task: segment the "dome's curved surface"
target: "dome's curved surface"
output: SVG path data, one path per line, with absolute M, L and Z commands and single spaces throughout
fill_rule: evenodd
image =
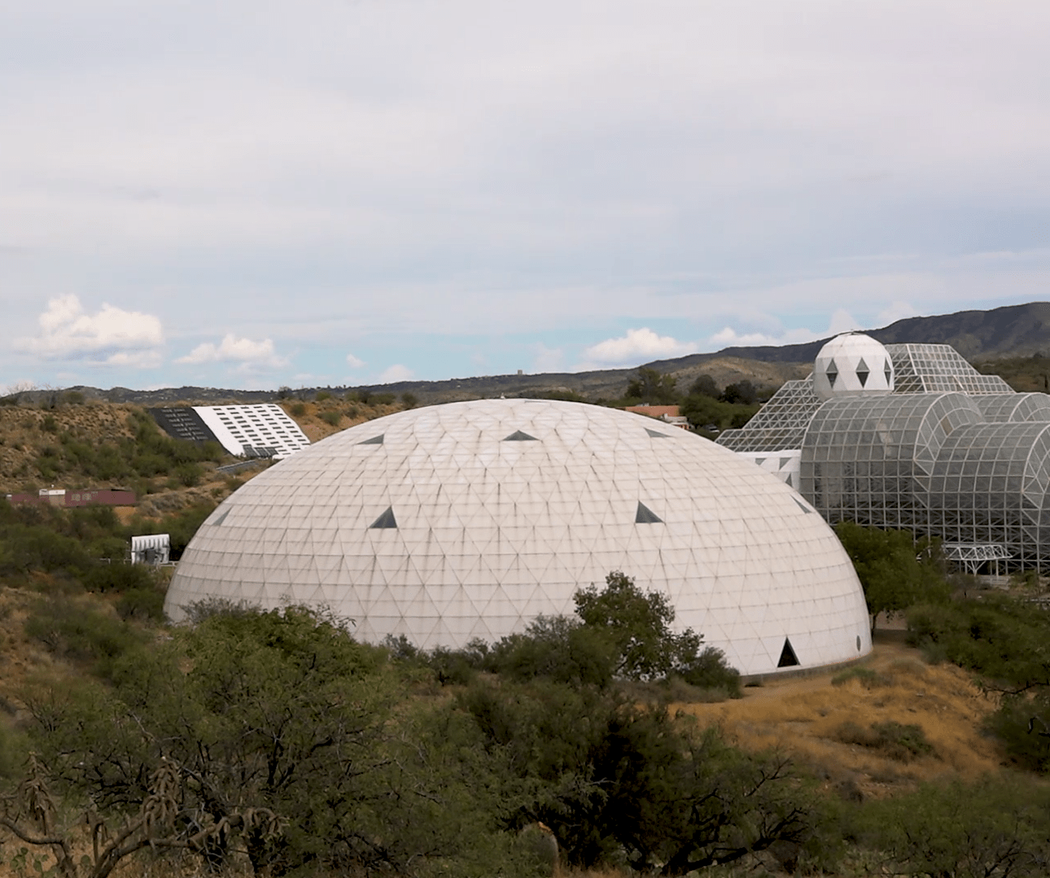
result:
M 810 667 L 856 659 L 871 649 L 866 605 L 854 570 L 833 532 L 799 495 L 754 464 L 706 440 L 638 415 L 577 403 L 530 400 L 486 400 L 414 409 L 349 428 L 273 466 L 236 491 L 203 524 L 184 553 L 165 602 L 170 617 L 197 600 L 221 598 L 273 607 L 289 602 L 323 605 L 355 621 L 357 637 L 377 643 L 387 635 L 403 635 L 420 647 L 463 646 L 474 637 L 490 641 L 521 629 L 539 614 L 572 614 L 576 589 L 603 582 L 610 570 L 623 570 L 643 588 L 664 591 L 676 607 L 676 628 L 692 627 L 744 674 L 770 673 L 786 667 Z
M 819 398 L 826 399 L 843 394 L 872 393 L 888 393 L 894 390 L 894 366 L 887 348 L 870 336 L 860 333 L 845 333 L 832 339 L 823 346 L 816 356 L 812 378 L 814 391 Z

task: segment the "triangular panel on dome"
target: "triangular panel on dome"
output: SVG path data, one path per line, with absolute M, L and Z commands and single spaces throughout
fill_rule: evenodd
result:
M 385 434 L 378 434 L 378 435 L 357 443 L 359 445 L 384 445 Z
M 648 435 L 652 438 L 671 438 L 666 434 L 646 427 L 645 430 Z
M 635 523 L 663 523 L 663 520 L 639 500 L 637 507 L 635 519 Z
M 503 441 L 507 442 L 530 441 L 538 441 L 535 437 L 520 430 L 516 430 L 504 438 Z
M 397 529 L 397 524 L 396 519 L 392 507 L 388 507 L 369 527 L 369 529 Z

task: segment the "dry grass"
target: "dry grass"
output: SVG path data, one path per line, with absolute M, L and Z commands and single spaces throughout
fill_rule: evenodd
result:
M 980 731 L 983 720 L 997 705 L 979 691 L 968 674 L 955 666 L 924 664 L 918 651 L 907 647 L 897 639 L 877 638 L 873 655 L 862 665 L 874 675 L 858 674 L 833 682 L 843 672 L 829 671 L 811 676 L 773 681 L 757 688 L 746 688 L 744 699 L 716 704 L 683 704 L 674 707 L 706 724 L 719 723 L 731 740 L 748 749 L 776 749 L 793 755 L 799 762 L 816 770 L 828 785 L 852 789 L 862 796 L 883 796 L 947 774 L 955 774 L 969 779 L 998 770 L 1005 760 L 994 742 Z M 843 729 L 848 723 L 867 731 L 880 722 L 919 726 L 933 752 L 904 759 L 887 749 L 843 742 Z
M 400 401 L 387 405 L 372 405 L 350 402 L 334 396 L 319 402 L 315 401 L 284 400 L 279 403 L 286 413 L 295 420 L 311 442 L 316 442 L 332 434 L 372 419 L 402 410 L 403 406 Z M 340 416 L 339 420 L 334 419 L 336 415 Z

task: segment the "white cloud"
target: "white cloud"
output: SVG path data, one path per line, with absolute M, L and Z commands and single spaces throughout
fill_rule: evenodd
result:
M 806 328 L 790 329 L 784 331 L 778 335 L 758 332 L 740 333 L 728 326 L 708 338 L 709 345 L 716 350 L 728 347 L 751 346 L 776 346 L 803 343 L 817 338 L 821 335 Z
M 346 363 L 352 368 L 358 369 L 363 367 L 366 363 L 352 353 L 348 353 L 346 356 Z
M 728 326 L 709 337 L 708 341 L 718 349 L 726 347 L 768 345 L 773 345 L 779 342 L 773 337 L 763 333 L 749 333 L 739 334 L 733 329 Z
M 586 349 L 583 355 L 587 361 L 608 366 L 633 364 L 641 360 L 647 360 L 686 355 L 697 350 L 693 342 L 681 342 L 669 336 L 661 336 L 649 329 L 644 327 L 640 329 L 629 329 L 624 337 L 605 340 Z
M 378 383 L 383 384 L 392 383 L 411 380 L 414 376 L 413 370 L 401 364 L 394 364 L 382 372 L 378 379 Z
M 880 326 L 886 326 L 900 320 L 912 317 L 919 316 L 919 313 L 910 303 L 901 301 L 894 301 L 889 307 L 879 312 Z
M 850 313 L 845 310 L 840 308 L 835 310 L 832 315 L 829 325 L 829 334 L 834 335 L 861 329 L 861 325 Z
M 532 371 L 537 373 L 556 372 L 560 371 L 564 368 L 563 363 L 564 357 L 563 350 L 559 348 L 548 348 L 541 341 L 533 346 L 534 356 L 532 367 Z
M 196 365 L 219 362 L 229 362 L 236 363 L 243 367 L 274 367 L 287 364 L 287 360 L 275 354 L 273 341 L 269 338 L 257 341 L 246 338 L 239 338 L 228 332 L 218 345 L 208 342 L 200 344 L 187 355 L 176 360 L 177 363 Z
M 105 303 L 97 314 L 86 314 L 78 297 L 71 294 L 49 300 L 47 308 L 38 319 L 40 334 L 34 337 L 15 339 L 14 348 L 50 359 L 82 359 L 93 365 L 152 367 L 160 364 L 160 348 L 164 342 L 164 333 L 160 319 L 146 313 L 126 311 Z
M 120 352 L 112 355 L 106 360 L 106 364 L 116 367 L 123 367 L 135 369 L 150 368 L 155 368 L 161 365 L 162 359 L 160 351 Z

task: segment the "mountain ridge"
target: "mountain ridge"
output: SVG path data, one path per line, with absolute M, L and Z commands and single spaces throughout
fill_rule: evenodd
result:
M 833 335 L 810 342 L 778 346 L 731 346 L 718 351 L 650 361 L 637 367 L 580 372 L 532 373 L 469 377 L 431 381 L 400 381 L 392 384 L 267 390 L 244 390 L 187 386 L 146 391 L 120 387 L 105 390 L 81 385 L 60 391 L 31 389 L 12 394 L 40 402 L 62 394 L 77 393 L 88 399 L 149 405 L 248 403 L 274 402 L 287 397 L 309 397 L 321 390 L 340 394 L 355 389 L 371 393 L 410 393 L 426 404 L 500 395 L 577 395 L 591 399 L 622 397 L 626 385 L 643 366 L 675 375 L 681 388 L 687 387 L 700 373 L 708 373 L 720 386 L 746 379 L 758 385 L 778 386 L 787 380 L 806 376 L 818 351 Z M 862 330 L 885 344 L 912 343 L 949 344 L 971 361 L 1050 354 L 1050 302 L 1035 302 L 984 310 L 966 310 L 944 315 L 904 318 L 882 328 Z

